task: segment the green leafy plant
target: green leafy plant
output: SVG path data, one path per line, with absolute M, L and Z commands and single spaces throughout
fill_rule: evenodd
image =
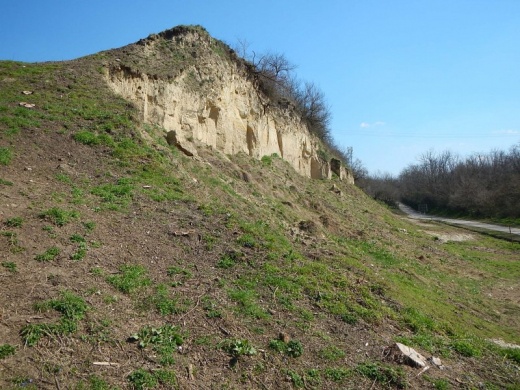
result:
M 138 347 L 143 349 L 149 346 L 151 346 L 154 351 L 160 355 L 160 363 L 163 365 L 172 365 L 174 362 L 173 354 L 177 349 L 177 348 L 183 344 L 184 340 L 178 328 L 170 325 L 165 325 L 159 328 L 145 327 L 139 330 L 139 332 L 130 336 L 128 341 L 137 342 Z
M 242 356 L 249 356 L 256 355 L 257 351 L 250 343 L 247 339 L 226 339 L 219 344 L 220 348 L 235 358 Z
M 296 340 L 291 340 L 286 343 L 283 341 L 278 339 L 270 340 L 269 347 L 279 352 L 284 353 L 294 358 L 299 357 L 303 354 L 303 347 L 300 341 Z

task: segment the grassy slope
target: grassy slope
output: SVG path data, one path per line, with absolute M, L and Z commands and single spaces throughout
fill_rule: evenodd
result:
M 159 129 L 139 124 L 133 106 L 111 94 L 102 81 L 99 60 L 93 57 L 61 64 L 0 63 L 0 136 L 1 256 L 0 387 L 96 389 L 121 388 L 372 388 L 402 387 L 406 384 L 416 388 L 470 388 L 484 382 L 488 388 L 503 388 L 519 382 L 517 352 L 493 346 L 484 340 L 497 337 L 519 344 L 518 319 L 519 244 L 476 235 L 464 242 L 442 242 L 437 236 L 459 233 L 456 228 L 434 225 L 417 226 L 395 216 L 351 186 L 335 181 L 342 191 L 341 196 L 329 190 L 332 182 L 305 180 L 276 156 L 257 162 L 244 155 L 228 157 L 202 149 L 203 162 L 185 158 L 167 146 Z M 402 341 L 428 355 L 440 356 L 451 369 L 442 371 L 433 368 L 417 378 L 417 370 L 386 360 L 383 349 L 394 341 Z M 36 104 L 33 110 L 18 106 L 20 100 Z M 142 142 L 141 130 L 153 143 Z M 33 95 L 21 95 L 22 90 L 34 91 Z

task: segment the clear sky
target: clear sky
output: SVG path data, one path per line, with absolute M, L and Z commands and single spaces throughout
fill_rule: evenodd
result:
M 132 43 L 151 34 L 182 24 L 201 24 L 214 37 L 234 46 L 238 40 L 246 40 L 256 52 L 270 51 L 284 54 L 297 68 L 298 78 L 314 82 L 324 92 L 332 112 L 331 131 L 339 146 L 352 146 L 355 154 L 372 173 L 378 171 L 396 174 L 427 150 L 450 150 L 463 156 L 475 152 L 487 152 L 495 148 L 505 150 L 520 141 L 520 0 L 204 0 L 107 0 L 45 0 L 3 1 L 0 10 L 0 59 L 32 62 L 71 59 Z

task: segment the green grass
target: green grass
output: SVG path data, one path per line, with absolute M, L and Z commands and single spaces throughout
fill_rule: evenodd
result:
M 238 304 L 237 309 L 238 312 L 258 319 L 266 319 L 270 317 L 258 304 L 258 294 L 253 288 L 245 289 L 238 288 L 228 291 L 229 298 L 234 301 Z
M 11 149 L 3 147 L 0 147 L 0 165 L 4 165 L 5 166 L 9 165 L 13 157 L 13 154 Z
M 60 249 L 54 246 L 49 248 L 44 252 L 35 256 L 35 260 L 36 260 L 40 262 L 47 262 L 55 260 L 60 253 Z
M 366 362 L 358 365 L 355 369 L 357 373 L 367 378 L 378 382 L 386 386 L 400 388 L 406 388 L 407 386 L 406 376 L 401 367 L 395 368 L 391 366 L 378 363 Z
M 146 300 L 152 304 L 156 311 L 160 314 L 164 316 L 175 314 L 177 314 L 183 311 L 178 302 L 177 299 L 172 299 L 171 294 L 168 288 L 165 284 L 158 284 L 155 288 L 155 293 Z
M 177 377 L 173 371 L 165 370 L 164 369 L 160 370 L 147 371 L 143 369 L 139 369 L 132 372 L 127 378 L 132 390 L 148 390 L 153 389 L 160 385 L 161 385 L 161 388 L 176 389 L 178 388 Z
M 17 264 L 11 261 L 5 261 L 0 264 L 10 272 L 12 273 L 16 273 L 17 271 Z
M 14 183 L 10 181 L 0 178 L 0 185 L 8 186 L 12 186 Z
M 72 334 L 76 332 L 78 327 L 78 322 L 84 318 L 89 307 L 85 301 L 80 297 L 69 291 L 62 291 L 61 298 L 57 299 L 40 302 L 35 305 L 35 309 L 41 312 L 53 309 L 61 314 L 59 321 L 56 323 L 46 323 L 30 324 L 26 325 L 21 329 L 20 334 L 26 346 L 35 346 L 41 338 L 47 336 Z
M 94 187 L 91 191 L 91 193 L 101 198 L 102 202 L 106 203 L 108 209 L 115 210 L 119 210 L 127 206 L 133 198 L 133 194 L 134 186 L 131 179 L 127 178 L 122 178 L 113 184 L 105 184 Z
M 16 228 L 22 227 L 23 223 L 23 219 L 20 217 L 12 217 L 14 218 L 7 219 L 4 223 L 7 227 L 11 227 Z
M 14 254 L 24 252 L 25 248 L 21 246 L 19 242 L 17 233 L 12 231 L 0 231 L 0 235 L 7 237 L 9 242 L 9 252 Z
M 44 211 L 39 214 L 39 217 L 48 221 L 55 225 L 60 227 L 64 226 L 74 219 L 79 218 L 79 213 L 75 211 L 71 211 L 62 209 L 57 207 L 52 208 Z
M 73 136 L 73 139 L 78 142 L 83 144 L 92 146 L 93 145 L 97 145 L 102 144 L 108 146 L 115 146 L 115 143 L 111 136 L 107 134 L 99 134 L 99 135 L 87 130 L 77 131 Z
M 124 293 L 129 294 L 137 290 L 146 286 L 150 285 L 151 281 L 148 276 L 148 272 L 145 267 L 138 265 L 124 265 L 120 267 L 118 275 L 108 276 L 107 279 L 108 282 L 120 291 Z
M 326 360 L 333 361 L 337 361 L 341 359 L 345 358 L 346 355 L 345 352 L 334 345 L 329 345 L 318 352 L 321 357 Z
M 11 355 L 14 355 L 16 351 L 16 349 L 14 346 L 7 344 L 2 344 L 4 345 L 0 345 L 0 360 L 3 359 L 4 359 Z

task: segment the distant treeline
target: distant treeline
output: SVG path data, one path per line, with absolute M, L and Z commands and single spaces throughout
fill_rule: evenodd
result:
M 420 205 L 426 205 L 430 211 L 444 212 L 479 217 L 504 218 L 520 218 L 520 142 L 506 151 L 495 150 L 488 153 L 477 153 L 463 159 L 451 152 L 445 151 L 440 153 L 428 152 L 421 156 L 418 163 L 410 165 L 396 177 L 386 174 L 371 176 L 366 175 L 358 181 L 358 185 L 371 196 L 393 206 L 399 201 L 416 208 Z

